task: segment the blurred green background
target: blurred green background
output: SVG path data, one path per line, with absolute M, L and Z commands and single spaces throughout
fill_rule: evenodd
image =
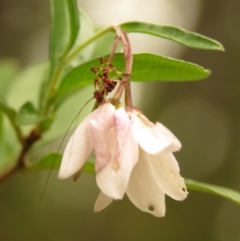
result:
M 181 140 L 183 148 L 176 156 L 180 164 L 182 176 L 214 184 L 226 186 L 240 191 L 240 127 L 239 123 L 240 83 L 239 79 L 240 73 L 240 27 L 240 1 L 236 0 L 223 1 L 193 0 L 150 0 L 146 1 L 134 0 L 118 0 L 112 1 L 82 0 L 78 3 L 97 24 L 111 24 L 131 20 L 139 20 L 183 27 L 216 39 L 224 45 L 226 53 L 193 50 L 181 47 L 168 41 L 140 35 L 131 36 L 134 52 L 154 52 L 194 62 L 212 70 L 212 75 L 206 80 L 190 83 L 165 83 L 135 84 L 133 90 L 135 104 L 153 121 L 160 121 L 170 129 Z M 140 240 L 223 241 L 227 240 L 240 241 L 240 206 L 215 196 L 191 191 L 187 199 L 182 202 L 177 202 L 169 198 L 166 199 L 167 211 L 165 218 L 156 218 L 135 208 L 126 197 L 121 201 L 117 201 L 100 213 L 93 213 L 93 206 L 98 194 L 94 175 L 84 173 L 75 184 L 70 180 L 58 180 L 54 170 L 43 200 L 39 201 L 47 176 L 47 172 L 16 175 L 0 186 L 0 241 L 45 240 L 81 240 L 85 241 L 106 240 L 122 241 L 128 240 L 135 241 Z M 20 67 L 24 68 L 33 63 L 46 59 L 48 55 L 48 38 L 50 22 L 49 0 L 0 0 L 0 58 L 16 59 Z M 76 112 L 92 93 L 92 86 L 83 94 L 77 95 L 60 110 L 58 123 L 54 126 L 64 132 Z M 22 86 L 20 95 L 29 97 L 31 90 L 19 80 L 15 88 Z M 19 108 L 19 97 L 9 93 L 10 102 Z M 33 76 L 31 86 L 37 85 L 38 76 Z M 84 110 L 83 116 L 90 110 L 91 106 Z

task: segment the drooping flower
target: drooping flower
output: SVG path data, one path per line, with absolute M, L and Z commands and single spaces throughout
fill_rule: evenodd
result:
M 181 148 L 181 144 L 177 138 L 165 127 L 159 123 L 154 124 L 138 111 L 130 111 L 129 115 L 132 122 L 132 129 L 134 138 L 139 146 L 139 154 L 137 163 L 134 167 L 129 180 L 126 192 L 130 200 L 141 210 L 152 214 L 158 217 L 161 217 L 165 215 L 165 194 L 166 194 L 176 200 L 182 200 L 186 198 L 187 193 L 183 178 L 180 176 L 178 163 L 172 153 L 173 152 L 178 150 Z M 113 199 L 101 192 L 95 204 L 95 211 L 100 211 L 111 203 Z
M 138 155 L 138 147 L 132 132 L 132 123 L 127 113 L 123 107 L 116 109 L 111 103 L 105 103 L 87 117 L 84 120 L 78 127 L 70 139 L 64 152 L 58 177 L 62 179 L 69 177 L 79 171 L 85 163 L 94 147 L 96 159 L 95 167 L 96 173 L 96 180 L 99 188 L 104 194 L 114 199 L 122 199 L 125 193 L 131 172 L 137 161 Z
M 177 151 L 181 148 L 181 144 L 177 138 L 165 127 L 159 123 L 154 124 L 138 111 L 129 114 L 133 122 L 133 131 L 135 139 L 139 145 L 139 156 L 138 161 L 133 170 L 129 182 L 128 187 L 126 192 L 129 198 L 137 207 L 143 211 L 151 213 L 156 216 L 160 217 L 165 215 L 165 194 L 176 200 L 182 200 L 186 198 L 187 193 L 183 178 L 180 175 L 180 171 L 179 166 L 172 152 Z
M 63 158 L 59 174 L 59 178 L 67 178 L 80 170 L 94 147 L 96 159 L 95 167 L 97 184 L 101 190 L 94 207 L 94 211 L 99 211 L 105 208 L 115 199 L 122 199 L 126 191 L 130 200 L 142 211 L 149 212 L 158 217 L 165 216 L 165 194 L 177 200 L 183 200 L 187 195 L 186 188 L 182 177 L 180 176 L 178 163 L 172 153 L 180 149 L 182 145 L 175 136 L 165 127 L 159 123 L 154 124 L 138 111 L 132 111 L 126 112 L 123 107 L 117 109 L 109 103 L 103 105 L 88 116 L 78 127 L 70 139 L 64 152 Z

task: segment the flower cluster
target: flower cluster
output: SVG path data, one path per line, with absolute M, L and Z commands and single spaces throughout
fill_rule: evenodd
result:
M 95 167 L 97 184 L 100 189 L 100 193 L 95 204 L 94 210 L 99 211 L 105 208 L 114 200 L 122 199 L 125 193 L 136 207 L 143 211 L 148 212 L 158 217 L 165 216 L 165 194 L 176 200 L 182 200 L 186 198 L 187 193 L 183 178 L 180 176 L 178 163 L 172 153 L 180 149 L 182 145 L 175 136 L 165 127 L 159 123 L 154 124 L 147 119 L 141 112 L 135 109 L 127 110 L 123 107 L 117 108 L 110 103 L 105 103 L 86 117 L 83 122 L 79 125 L 70 139 L 64 152 L 62 162 L 59 173 L 59 179 L 67 178 L 75 174 L 82 168 L 94 148 L 96 159 Z

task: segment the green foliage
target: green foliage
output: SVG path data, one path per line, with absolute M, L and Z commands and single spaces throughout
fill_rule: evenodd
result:
M 62 155 L 57 153 L 51 153 L 49 154 L 43 158 L 37 163 L 33 165 L 30 164 L 28 167 L 28 170 L 31 171 L 45 170 L 54 169 L 59 169 L 61 163 Z
M 96 27 L 77 9 L 77 0 L 50 0 L 51 8 L 51 28 L 49 52 L 49 59 L 43 63 L 31 67 L 14 79 L 19 67 L 14 60 L 0 61 L 0 151 L 1 155 L 0 170 L 0 177 L 17 163 L 21 147 L 25 151 L 24 141 L 30 140 L 23 136 L 25 125 L 33 125 L 35 129 L 40 132 L 38 137 L 42 136 L 44 132 L 50 133 L 56 131 L 49 128 L 55 122 L 56 112 L 59 106 L 65 102 L 74 93 L 88 85 L 92 85 L 95 75 L 90 71 L 91 67 L 100 66 L 98 56 L 103 55 L 108 55 L 111 50 L 115 29 L 111 26 L 96 32 Z M 210 71 L 195 64 L 176 59 L 147 53 L 133 54 L 133 67 L 131 75 L 131 81 L 147 82 L 154 81 L 196 81 L 209 77 Z M 223 47 L 219 42 L 204 36 L 186 30 L 171 26 L 163 26 L 140 22 L 127 22 L 119 26 L 128 33 L 143 33 L 170 40 L 192 48 L 223 51 Z M 188 189 L 215 194 L 240 204 L 240 194 L 230 189 L 185 179 Z M 49 147 L 48 153 L 40 155 L 44 157 L 39 160 L 29 163 L 26 169 L 32 171 L 58 169 L 61 162 L 62 155 L 51 152 Z M 113 65 L 124 74 L 125 64 L 123 54 L 114 54 Z M 94 161 L 89 159 L 82 170 L 90 173 L 95 173 Z M 41 148 L 40 144 L 35 151 Z M 61 122 L 59 126 L 63 127 Z
M 202 35 L 179 28 L 171 26 L 162 26 L 149 23 L 137 22 L 127 22 L 129 23 L 124 23 L 120 25 L 122 29 L 129 33 L 141 33 L 148 34 L 163 38 L 168 39 L 173 41 L 193 48 L 209 50 L 218 50 L 223 51 L 224 49 L 222 45 L 218 42 L 212 39 L 206 37 Z
M 1 176 L 13 167 L 17 161 L 17 157 L 19 149 L 19 144 L 22 140 L 22 133 L 18 126 L 16 125 L 15 124 L 15 111 L 6 105 L 5 103 L 1 102 L 0 105 L 0 155 L 0 178 L 1 180 Z
M 19 144 L 22 140 L 22 134 L 20 129 L 15 123 L 16 111 L 11 107 L 9 105 L 6 100 L 8 96 L 10 90 L 15 77 L 19 70 L 19 64 L 14 60 L 12 59 L 0 60 L 0 155 L 0 177 L 9 170 L 13 167 L 16 162 L 16 157 L 18 153 L 19 149 Z
M 0 144 L 2 142 L 3 138 L 3 116 L 1 110 L 0 111 Z
M 52 126 L 54 119 L 54 117 L 52 116 L 48 116 L 50 117 L 47 117 L 43 119 L 40 120 L 38 124 L 39 128 L 39 129 L 42 133 L 47 131 Z
M 50 59 L 53 66 L 56 62 L 66 54 L 68 50 L 72 47 L 77 37 L 79 30 L 79 19 L 77 6 L 77 2 L 74 0 L 51 0 L 51 24 L 50 47 Z
M 37 111 L 34 106 L 32 102 L 29 101 L 22 106 L 17 114 L 16 118 L 16 122 L 18 125 L 22 125 L 37 124 L 39 121 L 39 117 Z
M 185 183 L 187 187 L 188 190 L 192 190 L 200 192 L 203 192 L 223 197 L 238 204 L 240 204 L 240 193 L 233 190 L 229 188 L 222 187 L 215 185 L 204 183 L 189 179 L 185 179 Z M 29 170 L 36 170 L 34 171 L 40 170 L 59 169 L 61 162 L 62 154 L 53 153 L 48 155 L 41 160 L 36 165 L 29 167 Z M 95 169 L 93 160 L 88 160 L 84 166 L 83 171 L 89 173 L 95 173 Z
M 92 56 L 92 59 L 98 58 L 100 56 L 105 56 L 109 55 L 109 54 L 111 50 L 112 46 L 111 44 L 107 45 L 106 43 L 111 43 L 113 40 L 115 36 L 115 33 L 113 32 L 107 32 L 105 35 L 95 41 L 94 48 Z M 120 45 L 117 50 L 118 51 L 120 51 L 121 50 Z
M 62 155 L 58 153 L 51 153 L 40 160 L 40 161 L 33 165 L 29 165 L 28 170 L 31 171 L 48 170 L 52 169 L 53 170 L 58 170 L 60 166 L 62 157 Z M 95 173 L 95 169 L 93 161 L 89 159 L 88 162 L 86 162 L 84 166 L 83 171 L 89 173 Z
M 2 112 L 6 114 L 6 115 L 13 124 L 15 122 L 16 112 L 13 108 L 9 107 L 6 102 L 0 99 L 0 108 L 2 111 Z
M 16 118 L 16 114 L 17 115 L 15 110 L 7 105 L 6 102 L 0 99 L 0 109 L 2 112 L 3 113 L 8 117 L 9 121 L 10 122 L 12 126 L 15 131 L 19 141 L 21 142 L 22 140 L 22 133 L 19 127 L 18 127 L 15 122 Z
M 80 28 L 80 20 L 79 13 L 76 0 L 51 0 L 51 30 L 50 37 L 49 56 L 50 68 L 49 75 L 42 84 L 41 90 L 39 94 L 40 104 L 40 114 L 44 117 L 49 114 L 49 109 L 53 108 L 49 102 L 49 98 L 55 90 L 60 80 L 61 76 L 64 71 L 64 65 L 65 59 L 66 54 L 70 51 L 74 44 L 77 39 Z
M 133 67 L 131 77 L 131 81 L 149 82 L 150 81 L 190 81 L 199 80 L 208 77 L 211 72 L 195 64 L 189 63 L 184 61 L 162 56 L 150 54 L 134 54 L 133 57 Z M 99 66 L 99 58 L 73 68 L 63 79 L 54 97 L 56 102 L 61 101 L 69 96 L 77 90 L 87 85 L 91 85 L 95 76 L 89 69 L 94 66 Z M 122 54 L 116 54 L 114 57 L 113 63 L 116 68 L 124 73 L 124 59 Z
M 229 188 L 222 187 L 215 185 L 199 182 L 194 180 L 186 179 L 185 180 L 186 185 L 189 190 L 193 190 L 201 192 L 204 192 L 220 196 L 225 198 L 238 204 L 240 204 L 240 193 L 233 190 Z

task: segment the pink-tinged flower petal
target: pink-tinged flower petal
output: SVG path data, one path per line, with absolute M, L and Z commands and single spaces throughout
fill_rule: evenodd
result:
M 95 166 L 96 172 L 100 171 L 102 169 L 109 163 L 111 156 L 110 150 L 109 149 L 109 145 L 110 145 L 117 142 L 116 138 L 112 130 L 113 130 L 114 120 L 115 107 L 109 103 L 107 103 L 100 107 L 101 108 L 95 118 L 95 119 L 91 120 L 90 123 L 91 135 L 93 142 L 96 159 L 96 163 Z
M 132 135 L 131 128 L 132 123 L 129 117 L 124 108 L 119 108 L 121 109 L 116 110 L 114 117 L 114 130 L 113 135 L 115 135 L 116 139 L 113 138 L 108 141 L 113 142 L 108 145 L 111 154 L 111 158 L 109 162 L 105 167 L 105 168 L 97 172 L 96 180 L 99 187 L 104 194 L 115 199 L 122 199 L 126 190 L 130 175 L 133 168 L 138 158 L 138 147 L 136 142 Z M 110 134 L 105 134 L 108 136 Z
M 94 118 L 97 113 L 100 109 L 97 109 L 86 117 L 77 128 L 72 135 L 68 142 L 64 152 L 59 172 L 58 177 L 58 178 L 62 179 L 67 178 L 79 171 L 82 166 L 83 166 L 90 154 L 93 148 L 93 144 L 91 138 L 90 139 L 89 121 L 93 118 Z
M 155 154 L 172 151 L 173 150 L 179 149 L 179 146 L 175 146 L 176 144 L 176 139 L 172 133 L 168 130 L 167 129 L 163 131 L 161 127 L 156 125 L 155 125 L 146 118 L 145 116 L 141 115 L 131 114 L 130 112 L 130 115 L 133 121 L 133 132 L 136 140 L 142 148 L 144 150 L 148 153 L 153 155 Z
M 165 197 L 164 193 L 161 189 L 157 183 L 153 174 L 148 160 L 147 153 L 140 148 L 139 149 L 139 159 L 132 172 L 126 192 L 129 198 L 134 205 L 141 210 L 145 212 L 151 213 L 157 217 L 163 217 L 165 214 Z
M 186 198 L 188 193 L 187 193 L 183 178 L 180 176 L 178 163 L 172 153 L 165 154 L 164 152 L 164 154 L 152 155 L 147 154 L 152 171 L 154 174 L 156 180 L 163 191 L 166 194 L 172 198 L 176 200 L 182 200 Z
M 100 192 L 98 197 L 95 203 L 94 208 L 94 212 L 98 212 L 104 209 L 109 205 L 111 204 L 114 199 L 105 195 L 104 193 Z

